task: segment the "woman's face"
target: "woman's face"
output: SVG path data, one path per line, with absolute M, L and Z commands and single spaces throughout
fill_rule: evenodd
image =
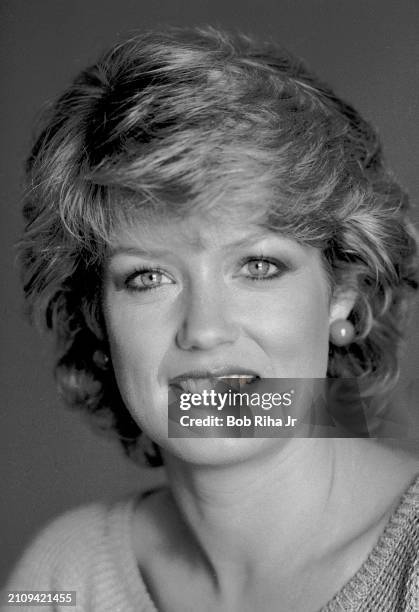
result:
M 218 462 L 243 459 L 267 445 L 279 444 L 277 439 L 214 439 L 168 438 L 167 405 L 171 381 L 180 375 L 187 379 L 205 372 L 238 374 L 248 372 L 257 374 L 263 378 L 321 378 L 327 374 L 329 321 L 345 315 L 339 303 L 331 301 L 329 288 L 319 249 L 300 245 L 293 240 L 246 223 L 246 218 L 231 224 L 225 216 L 216 221 L 194 215 L 180 222 L 162 218 L 144 222 L 120 231 L 107 261 L 104 284 L 104 310 L 112 360 L 121 394 L 131 414 L 148 436 L 168 451 L 193 462 Z

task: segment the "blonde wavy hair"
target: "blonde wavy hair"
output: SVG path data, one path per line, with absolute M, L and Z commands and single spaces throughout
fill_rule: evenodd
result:
M 353 289 L 358 297 L 350 316 L 357 332 L 354 342 L 348 347 L 330 346 L 328 376 L 358 378 L 364 397 L 384 395 L 394 385 L 398 374 L 398 352 L 407 307 L 417 285 L 416 236 L 407 218 L 408 199 L 385 166 L 376 132 L 350 105 L 340 99 L 299 61 L 280 46 L 209 28 L 171 29 L 138 35 L 115 46 L 81 74 L 46 112 L 28 162 L 24 212 L 26 228 L 19 248 L 25 295 L 30 313 L 40 326 L 51 329 L 57 340 L 56 380 L 62 397 L 69 405 L 82 408 L 118 435 L 127 453 L 132 455 L 141 432 L 121 400 L 112 370 L 99 367 L 93 358 L 94 352 L 108 348 L 101 306 L 102 265 L 116 228 L 145 210 L 177 216 L 227 205 L 231 211 L 253 196 L 258 224 L 321 249 L 332 289 L 341 286 Z M 159 452 L 147 456 L 150 464 L 160 464 Z

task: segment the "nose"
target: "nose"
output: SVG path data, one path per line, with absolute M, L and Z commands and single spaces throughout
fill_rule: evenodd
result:
M 205 288 L 201 287 L 189 291 L 185 299 L 185 305 L 182 318 L 176 336 L 176 342 L 179 348 L 186 350 L 210 350 L 222 344 L 234 343 L 239 335 L 239 325 L 232 312 L 232 304 L 220 287 Z

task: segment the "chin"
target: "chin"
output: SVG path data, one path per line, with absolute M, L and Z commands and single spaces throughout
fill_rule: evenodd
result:
M 234 465 L 261 458 L 268 454 L 279 452 L 287 441 L 283 439 L 243 438 L 193 438 L 169 438 L 162 442 L 158 442 L 166 461 L 170 462 L 171 457 L 196 466 L 225 466 Z

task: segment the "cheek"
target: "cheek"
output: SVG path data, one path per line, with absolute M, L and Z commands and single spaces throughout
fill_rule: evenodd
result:
M 327 371 L 329 323 L 328 294 L 322 283 L 318 283 L 308 280 L 289 287 L 288 291 L 281 291 L 270 299 L 253 304 L 248 320 L 247 327 L 252 330 L 254 339 L 258 342 L 273 363 L 276 377 L 305 377 L 309 378 L 324 377 Z
M 167 331 L 160 325 L 155 324 L 156 319 L 154 316 L 154 323 L 145 316 L 138 317 L 138 312 L 125 308 L 119 308 L 113 306 L 105 316 L 112 360 L 116 378 L 122 398 L 133 416 L 141 418 L 140 426 L 145 426 L 144 420 L 154 412 L 146 409 L 161 399 L 157 396 L 156 381 L 159 375 L 159 368 L 167 348 Z
M 299 352 L 298 364 L 301 377 L 310 377 L 314 378 L 326 376 L 328 361 L 328 353 L 329 321 L 328 302 L 324 294 L 316 290 L 314 299 L 309 301 L 307 300 L 296 301 L 294 309 L 295 316 L 299 318 L 295 333 L 298 344 Z
M 136 371 L 147 371 L 158 368 L 158 356 L 165 350 L 169 331 L 158 308 L 139 308 L 135 303 L 129 304 L 124 301 L 110 299 L 105 310 L 105 317 L 108 336 L 114 365 L 128 370 L 132 368 Z

